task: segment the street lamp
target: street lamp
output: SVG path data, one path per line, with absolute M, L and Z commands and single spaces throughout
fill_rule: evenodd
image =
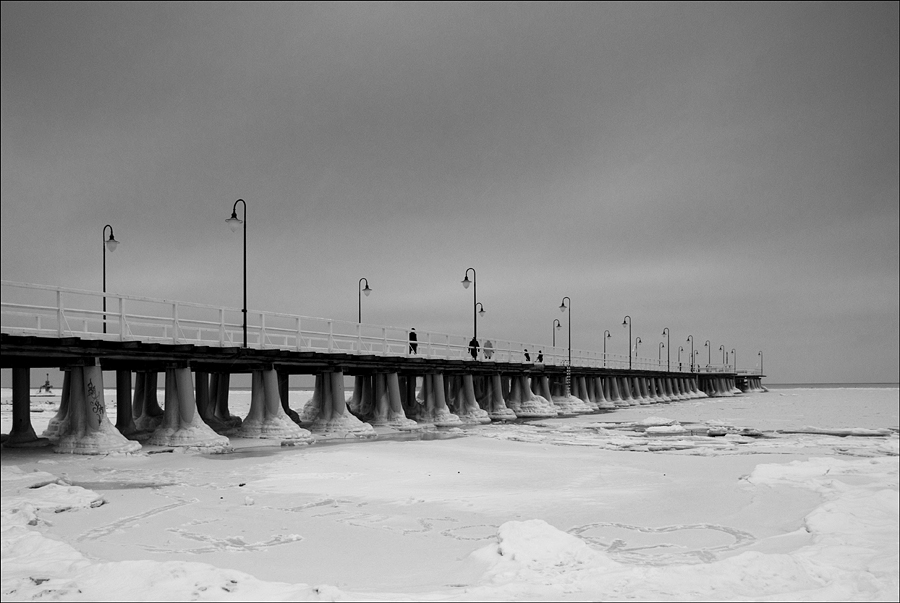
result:
M 559 320 L 560 319 L 554 319 L 552 331 L 552 338 L 553 336 L 552 343 L 554 349 L 556 345 L 555 340 L 556 331 L 560 330 L 561 328 L 561 324 Z
M 658 361 L 661 365 L 661 351 L 665 346 L 666 348 L 665 342 L 659 342 L 658 351 Z
M 736 365 L 736 350 L 733 348 L 731 351 L 731 362 L 735 372 L 737 372 Z
M 686 341 L 689 341 L 691 344 L 691 355 L 690 357 L 691 361 L 690 372 L 693 373 L 694 371 L 694 345 L 693 336 L 689 335 Z
M 683 350 L 683 346 L 679 346 L 677 359 L 678 361 L 679 371 L 681 371 L 681 354 Z
M 723 368 L 726 363 L 726 352 L 723 343 L 721 346 L 720 344 L 720 351 L 722 351 L 722 355 L 723 361 L 722 360 L 723 366 Z
M 624 328 L 627 324 L 629 331 L 629 339 L 628 343 L 629 351 L 629 371 L 632 367 L 632 363 L 630 350 L 632 342 L 631 333 L 632 333 L 631 328 L 631 319 L 630 315 L 626 315 L 623 321 L 622 325 Z
M 364 277 L 359 279 L 358 288 L 362 286 L 363 281 L 365 281 L 365 288 L 359 290 L 359 306 L 358 323 L 362 324 L 361 323 L 361 298 L 363 293 L 368 297 L 372 290 L 371 288 L 370 290 L 367 279 Z
M 706 341 L 703 346 L 708 348 L 708 363 L 707 367 L 711 365 L 711 344 L 709 340 L 706 340 Z
M 661 334 L 667 336 L 667 343 L 666 347 L 667 351 L 667 371 L 669 372 L 671 371 L 670 360 L 670 332 L 667 326 Z
M 637 353 L 638 345 L 642 343 L 642 341 L 640 337 L 636 337 L 635 339 L 634 346 L 634 357 L 637 358 Z
M 572 347 L 571 336 L 571 325 L 572 321 L 571 314 L 571 300 L 568 296 L 564 296 L 559 308 L 561 312 L 565 312 L 567 308 L 566 304 L 566 300 L 569 300 L 568 335 L 568 364 L 566 374 L 566 396 L 568 397 L 571 393 L 571 351 Z
M 243 347 L 247 348 L 247 284 L 246 233 L 246 203 L 243 199 L 239 199 L 234 202 L 232 216 L 226 220 L 233 233 L 239 226 L 243 225 L 243 306 L 242 310 L 243 316 Z M 237 204 L 241 203 L 243 207 L 243 220 L 238 219 L 236 212 Z
M 604 332 L 603 345 L 603 349 L 604 367 L 606 367 L 606 339 L 611 338 L 611 334 L 609 330 L 605 330 Z
M 110 252 L 114 252 L 119 242 L 114 238 L 113 229 L 111 225 L 108 224 L 103 228 L 102 237 L 104 239 L 103 254 L 103 323 L 102 327 L 104 335 L 107 332 L 106 317 L 107 302 L 106 297 L 106 249 L 108 248 Z M 105 239 L 107 227 L 109 230 L 109 238 Z
M 759 350 L 758 354 L 760 362 L 760 375 L 764 375 L 763 366 L 763 352 Z
M 466 270 L 463 281 L 461 281 L 462 285 L 467 289 L 471 283 L 473 286 L 473 329 L 474 333 L 473 338 L 477 341 L 477 316 L 479 315 L 483 316 L 485 312 L 483 305 L 477 302 L 477 288 L 476 277 L 477 277 L 475 269 L 470 267 Z M 473 278 L 470 282 L 468 278 L 468 271 L 471 270 L 473 274 Z M 481 305 L 481 311 L 477 310 L 479 305 Z

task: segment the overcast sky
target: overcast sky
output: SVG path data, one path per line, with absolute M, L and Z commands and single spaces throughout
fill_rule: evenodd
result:
M 473 296 L 459 284 L 469 266 L 476 269 L 478 298 L 487 311 L 478 326 L 479 337 L 550 344 L 554 318 L 564 322 L 556 341 L 565 345 L 568 316 L 557 309 L 564 295 L 572 298 L 572 347 L 601 351 L 603 330 L 609 329 L 608 352 L 628 353 L 628 314 L 643 357 L 656 358 L 663 328 L 671 329 L 672 357 L 691 334 L 704 357 L 710 339 L 713 363 L 721 361 L 720 345 L 736 350 L 738 368 L 754 368 L 763 350 L 767 382 L 898 382 L 898 3 L 380 3 L 2 3 L 2 279 L 96 290 L 102 287 L 102 231 L 110 223 L 121 246 L 107 257 L 107 291 L 241 308 L 242 240 L 225 223 L 237 198 L 247 200 L 248 306 L 257 309 L 356 321 L 360 277 L 374 290 L 362 303 L 363 322 L 471 335 Z

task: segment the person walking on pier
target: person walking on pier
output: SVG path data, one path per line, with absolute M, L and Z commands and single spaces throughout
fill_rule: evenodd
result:
M 543 363 L 543 357 L 542 350 L 539 350 L 539 352 L 537 358 L 537 363 Z
M 411 328 L 409 335 L 409 350 L 411 354 L 417 354 L 417 335 L 415 331 L 415 328 Z
M 469 350 L 473 360 L 477 359 L 477 355 L 479 347 L 478 341 L 474 336 L 469 343 Z
M 529 362 L 531 361 L 530 355 L 526 347 L 524 350 L 524 356 L 526 361 Z
M 491 340 L 487 340 L 483 348 L 484 357 L 489 360 L 492 358 L 493 352 L 493 346 Z

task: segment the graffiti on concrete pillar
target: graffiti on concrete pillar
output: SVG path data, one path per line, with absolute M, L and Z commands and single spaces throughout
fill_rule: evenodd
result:
M 98 418 L 98 428 L 102 422 L 102 419 L 104 411 L 104 406 L 102 398 L 98 392 L 91 379 L 89 379 L 87 386 L 87 390 L 89 406 L 91 410 Z

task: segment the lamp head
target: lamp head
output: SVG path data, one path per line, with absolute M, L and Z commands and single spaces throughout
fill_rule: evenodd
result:
M 464 288 L 468 289 L 468 288 L 471 283 L 471 282 L 468 278 L 467 274 L 466 273 L 464 280 L 462 281 L 461 282 L 464 287 Z
M 105 243 L 106 247 L 110 252 L 114 252 L 117 247 L 119 243 L 114 237 L 111 232 L 109 239 Z
M 233 232 L 235 232 L 243 222 L 237 216 L 235 211 L 233 211 L 231 217 L 228 219 L 226 221 Z
M 364 289 L 363 288 L 363 293 L 368 297 L 372 290 L 367 283 Z

